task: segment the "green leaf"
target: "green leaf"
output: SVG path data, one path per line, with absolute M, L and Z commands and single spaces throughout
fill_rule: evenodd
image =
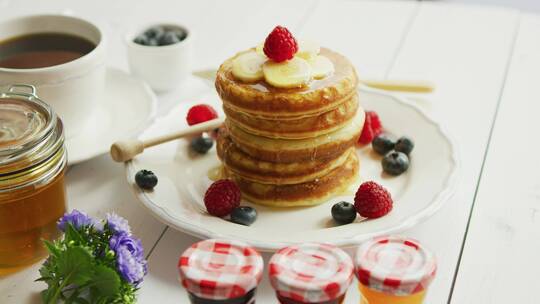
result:
M 91 279 L 92 273 L 92 264 L 93 258 L 89 252 L 83 248 L 79 247 L 69 247 L 58 256 L 57 264 L 59 275 L 68 281 L 64 285 L 74 284 L 83 285 Z
M 74 298 L 73 303 L 82 304 L 90 304 L 90 302 L 85 299 L 81 297 L 79 297 L 75 299 Z
M 41 277 L 35 280 L 36 281 L 46 281 L 52 279 L 53 279 L 51 272 L 48 267 L 44 266 L 42 266 L 39 270 Z
M 71 241 L 75 242 L 77 244 L 85 244 L 85 242 L 81 234 L 75 229 L 71 223 L 67 223 L 65 227 L 65 240 L 67 244 Z
M 51 256 L 56 257 L 60 254 L 60 249 L 53 243 L 47 240 L 43 240 L 43 242 L 44 244 Z
M 46 289 L 40 292 L 43 304 L 44 303 L 49 303 L 51 294 L 54 292 L 52 289 Z
M 112 297 L 120 292 L 120 287 L 121 283 L 120 278 L 117 272 L 110 268 L 103 265 L 97 265 L 94 270 L 94 276 L 92 279 L 92 284 L 95 288 L 99 295 L 103 297 Z

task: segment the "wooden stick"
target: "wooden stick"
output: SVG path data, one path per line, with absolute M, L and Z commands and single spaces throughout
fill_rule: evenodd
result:
M 139 140 L 123 140 L 115 142 L 110 149 L 110 154 L 113 160 L 117 162 L 123 162 L 131 160 L 132 158 L 141 153 L 147 148 L 155 146 L 174 140 L 184 137 L 195 135 L 206 131 L 210 131 L 220 127 L 224 123 L 224 118 L 218 118 L 202 123 L 198 124 L 182 130 L 169 134 L 160 136 L 143 141 Z
M 420 93 L 429 93 L 435 90 L 435 86 L 432 82 L 420 80 L 405 80 L 383 79 L 360 79 L 360 82 L 370 87 L 384 90 L 393 91 L 405 92 Z M 193 72 L 193 75 L 210 82 L 212 87 L 215 80 L 216 75 L 217 71 L 214 69 L 207 69 Z
M 407 92 L 422 93 L 428 93 L 434 91 L 435 87 L 433 83 L 427 81 L 409 80 L 379 80 L 361 79 L 360 82 L 370 87 L 384 90 L 393 91 Z

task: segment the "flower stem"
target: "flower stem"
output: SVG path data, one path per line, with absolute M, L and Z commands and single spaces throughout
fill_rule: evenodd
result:
M 53 296 L 49 302 L 51 304 L 55 304 L 58 302 L 58 298 L 63 289 L 67 284 L 68 283 L 70 278 L 73 273 L 70 273 L 69 275 L 65 277 L 65 278 L 58 288 L 56 290 Z

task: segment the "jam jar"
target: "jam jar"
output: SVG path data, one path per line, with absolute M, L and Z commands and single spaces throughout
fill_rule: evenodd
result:
M 385 236 L 375 238 L 362 244 L 357 251 L 355 259 L 355 272 L 359 282 L 362 304 L 419 304 L 423 302 L 428 287 L 435 276 L 437 267 L 434 255 L 416 240 L 399 236 Z
M 242 242 L 234 240 L 214 239 L 209 239 L 194 244 L 185 251 L 181 256 L 178 263 L 179 276 L 183 287 L 187 290 L 192 304 L 254 304 L 257 287 L 262 277 L 264 265 L 261 255 L 254 249 Z
M 0 92 L 0 274 L 10 273 L 38 261 L 48 254 L 41 240 L 52 240 L 60 236 L 56 223 L 65 211 L 66 199 L 64 176 L 66 165 L 66 155 L 62 122 L 48 105 L 37 97 L 35 87 L 27 85 L 14 85 L 4 92 Z
M 275 291 L 279 303 L 284 304 L 316 303 L 321 304 L 336 304 L 343 303 L 346 293 L 352 281 L 354 268 L 352 260 L 346 252 L 332 245 L 324 244 L 307 243 L 299 245 L 295 245 L 281 249 L 272 256 L 269 265 L 269 276 L 271 284 Z

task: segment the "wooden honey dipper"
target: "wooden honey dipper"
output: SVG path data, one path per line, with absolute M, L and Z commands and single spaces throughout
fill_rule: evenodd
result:
M 144 141 L 135 139 L 129 140 L 121 140 L 114 143 L 110 149 L 110 154 L 113 160 L 117 162 L 125 162 L 130 160 L 142 153 L 147 148 L 155 146 L 181 138 L 198 134 L 207 131 L 212 131 L 221 126 L 224 122 L 224 118 L 217 118 L 212 120 L 202 123 L 168 134 L 145 140 Z

